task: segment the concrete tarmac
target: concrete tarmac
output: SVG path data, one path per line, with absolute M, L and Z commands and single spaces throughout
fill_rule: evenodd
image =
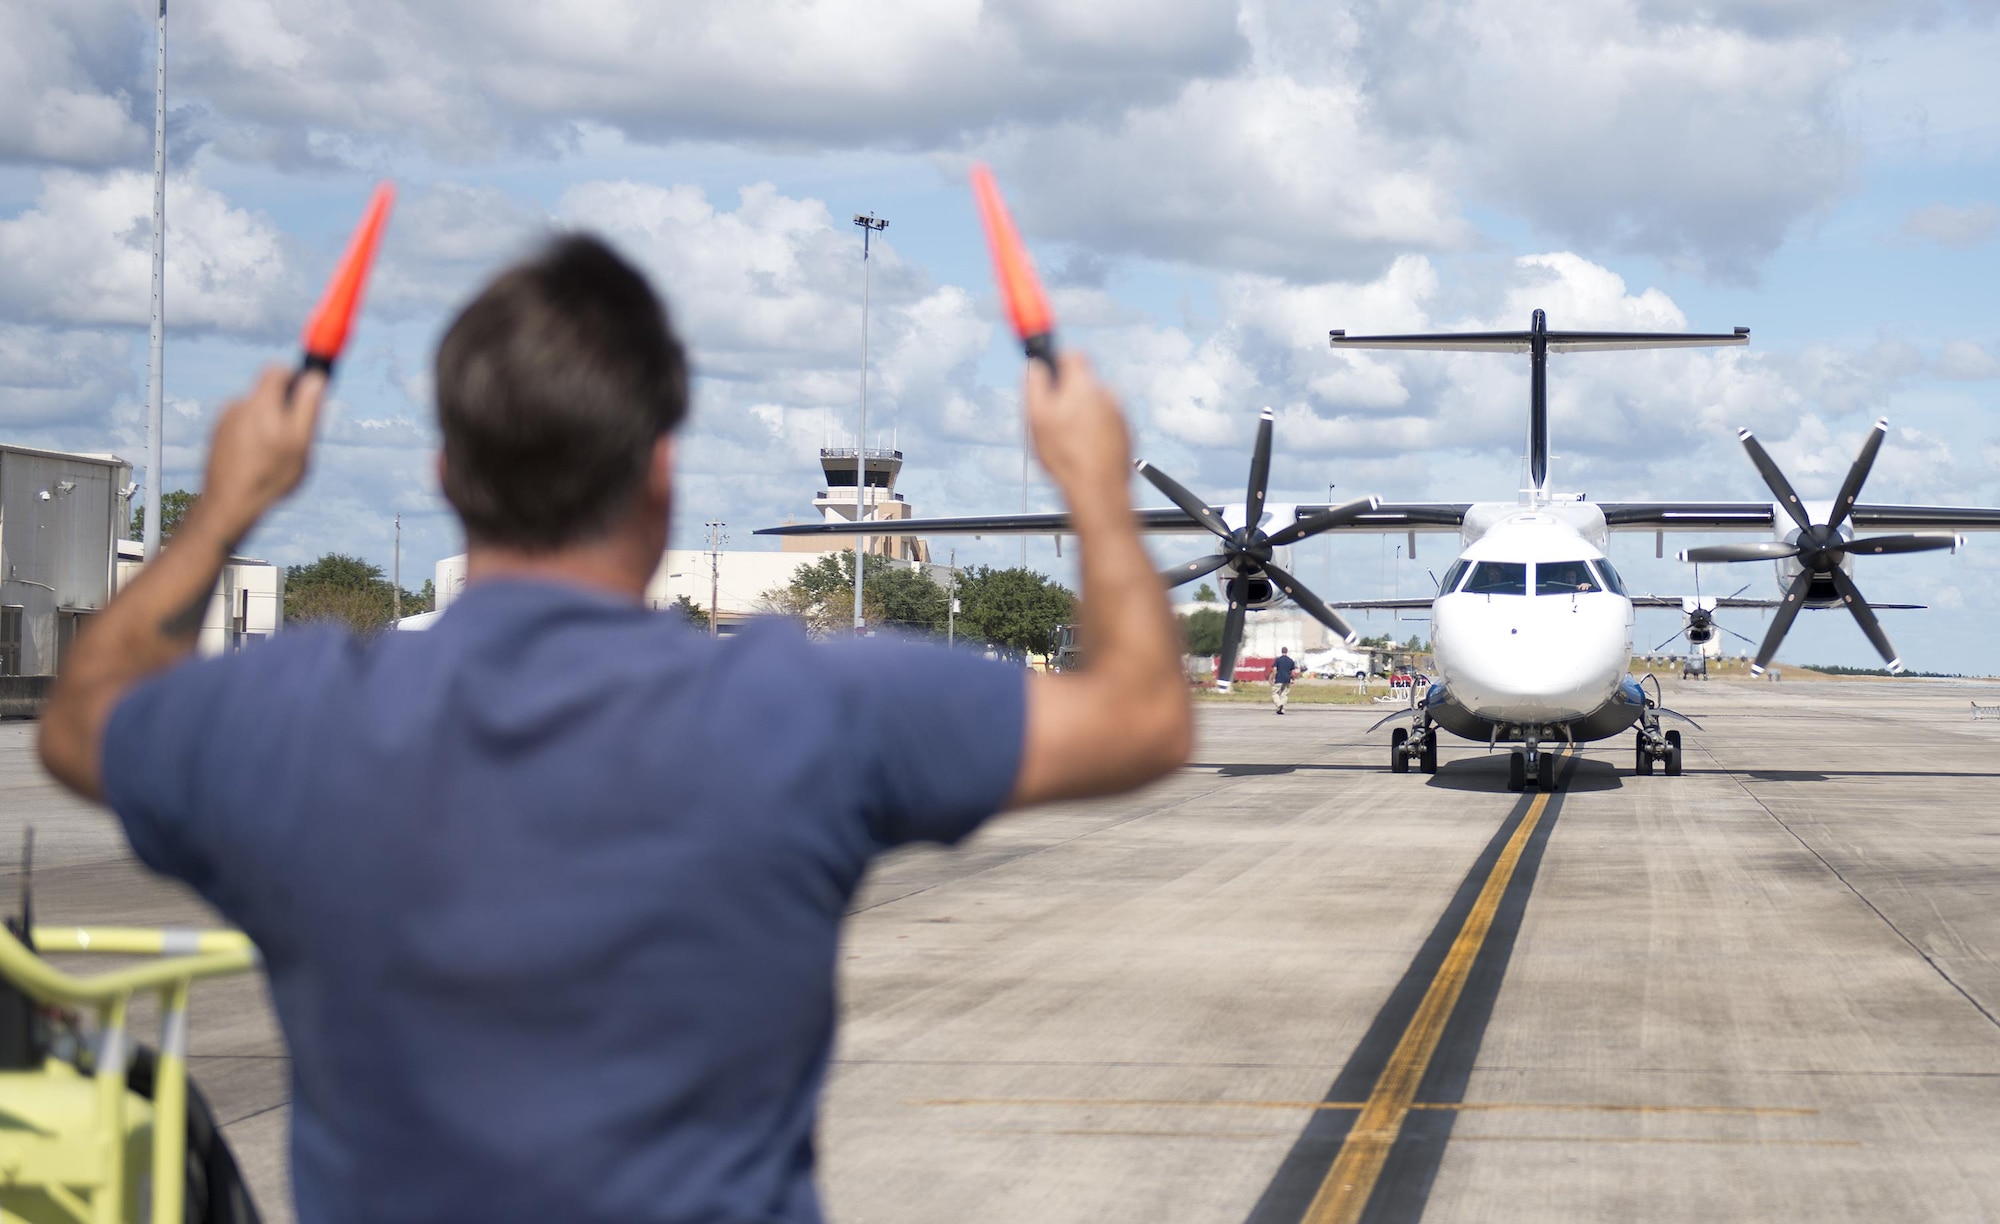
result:
M 1690 714 L 1684 777 L 1633 777 L 1629 736 L 1564 761 L 1561 790 L 1544 799 L 1506 793 L 1504 755 L 1448 741 L 1436 777 L 1387 773 L 1387 733 L 1363 734 L 1380 711 L 1349 707 L 1204 707 L 1196 764 L 1140 795 L 1003 817 L 957 850 L 912 849 L 882 861 L 857 900 L 842 954 L 843 1028 L 827 1096 L 820 1160 L 830 1217 L 849 1224 L 1100 1221 L 1927 1221 L 2000 1219 L 2000 720 L 1973 721 L 1969 701 L 2000 701 L 2000 688 L 1929 682 L 1716 683 L 1667 684 L 1667 704 Z M 202 922 L 200 903 L 136 867 L 109 817 L 60 796 L 32 763 L 30 726 L 0 725 L 0 862 L 11 868 L 20 825 L 35 822 L 41 921 Z M 271 1219 L 289 1219 L 283 1179 L 286 1063 L 259 984 L 239 980 L 196 990 L 193 1064 Z

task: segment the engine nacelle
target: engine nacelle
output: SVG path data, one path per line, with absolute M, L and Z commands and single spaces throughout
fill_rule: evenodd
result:
M 1246 577 L 1240 575 L 1226 580 L 1225 587 L 1228 599 L 1233 602 L 1239 602 L 1251 609 L 1261 609 L 1273 606 L 1282 601 L 1283 596 L 1271 579 L 1260 575 Z

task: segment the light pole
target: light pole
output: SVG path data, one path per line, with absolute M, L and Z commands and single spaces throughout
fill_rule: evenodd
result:
M 400 549 L 400 513 L 396 513 L 394 521 L 395 538 L 392 568 L 392 620 L 397 621 L 401 620 Z
M 148 561 L 156 557 L 162 538 L 161 529 L 164 455 L 163 432 L 164 265 L 165 183 L 166 0 L 159 0 L 156 21 L 155 129 L 150 354 L 148 405 L 147 476 L 144 501 L 143 555 Z
M 717 618 L 719 583 L 719 548 L 726 539 L 722 529 L 727 525 L 721 521 L 709 521 L 704 524 L 709 533 L 709 548 L 711 567 L 711 598 L 708 617 L 708 626 L 711 639 L 718 636 Z
M 864 236 L 864 291 L 859 425 L 856 484 L 857 523 L 868 516 L 862 500 L 868 486 L 866 474 L 867 450 L 868 325 L 870 278 L 870 243 L 873 233 L 886 229 L 888 221 L 869 214 L 856 214 L 852 222 L 861 228 Z M 867 535 L 857 535 L 854 556 L 854 595 L 853 618 L 855 635 L 862 635 L 864 628 L 863 601 L 864 561 L 868 540 Z

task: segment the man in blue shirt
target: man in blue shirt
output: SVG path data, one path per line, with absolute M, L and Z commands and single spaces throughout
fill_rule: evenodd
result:
M 1298 665 L 1296 661 L 1290 657 L 1288 647 L 1281 647 L 1280 656 L 1274 661 L 1272 680 L 1273 687 L 1272 694 L 1273 701 L 1277 714 L 1284 715 L 1290 690 Z
M 166 548 L 78 640 L 43 718 L 40 753 L 58 779 L 114 807 L 142 861 L 193 886 L 258 942 L 294 1062 L 294 1187 L 301 1220 L 817 1221 L 812 1133 L 834 1025 L 834 969 L 840 920 L 871 857 L 908 841 L 955 842 L 1005 807 L 1130 788 L 1174 769 L 1190 751 L 1191 720 L 1174 626 L 1128 504 L 1129 440 L 1119 408 L 1079 358 L 1064 360 L 1059 382 L 1031 365 L 1025 400 L 1040 459 L 1068 500 L 1079 539 L 1088 672 L 1048 678 L 934 648 L 884 641 L 811 644 L 790 624 L 765 624 L 716 642 L 641 603 L 667 541 L 676 429 L 687 408 L 687 368 L 663 307 L 640 276 L 594 239 L 569 237 L 500 276 L 455 320 L 436 357 L 441 482 L 468 535 L 468 589 L 429 633 L 360 637 L 322 627 L 285 633 L 256 651 L 200 663 L 187 657 L 224 558 L 305 473 L 325 380 L 272 369 L 218 421 L 202 496 Z

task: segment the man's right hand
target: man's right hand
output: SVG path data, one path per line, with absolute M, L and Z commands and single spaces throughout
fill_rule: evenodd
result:
M 1061 354 L 1059 379 L 1040 361 L 1030 361 L 1027 371 L 1025 405 L 1031 435 L 1039 460 L 1075 511 L 1085 509 L 1078 501 L 1088 501 L 1093 511 L 1106 493 L 1125 501 L 1131 473 L 1130 437 L 1125 418 L 1114 395 L 1095 375 L 1087 359 L 1077 352 Z
M 227 541 L 241 540 L 270 508 L 299 485 L 307 470 L 325 389 L 327 376 L 317 370 L 307 371 L 294 381 L 290 371 L 276 365 L 267 367 L 249 393 L 225 407 L 216 425 L 198 511 L 215 519 Z

